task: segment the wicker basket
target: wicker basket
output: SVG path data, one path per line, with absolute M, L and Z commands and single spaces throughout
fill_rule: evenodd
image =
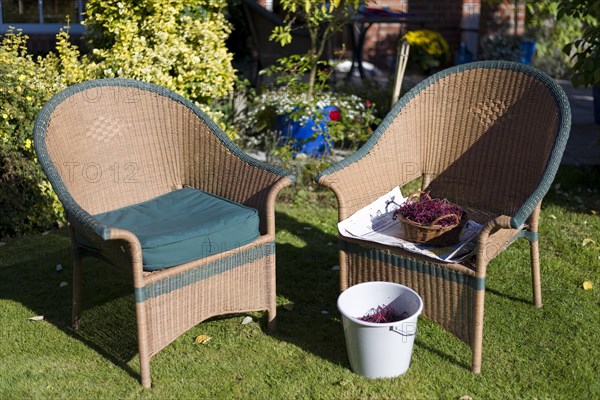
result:
M 400 238 L 414 243 L 436 246 L 448 246 L 457 243 L 464 224 L 467 218 L 463 214 L 463 218 L 455 214 L 444 215 L 435 220 L 430 226 L 424 226 L 406 219 L 397 213 L 396 218 L 402 226 L 402 230 Z M 455 224 L 446 226 L 436 225 L 437 222 L 451 216 L 456 220 Z

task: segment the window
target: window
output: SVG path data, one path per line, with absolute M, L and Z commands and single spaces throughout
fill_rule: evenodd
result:
M 39 18 L 38 8 L 35 1 L 11 0 L 2 0 L 2 23 L 39 23 Z
M 49 23 L 64 23 L 68 14 L 71 23 L 80 23 L 80 13 L 78 9 L 78 0 L 43 0 L 42 6 L 44 22 Z
M 18 29 L 22 29 L 24 33 L 56 33 L 62 26 L 66 25 L 68 19 L 75 30 L 83 30 L 81 24 L 82 16 L 85 0 L 0 0 L 0 34 L 5 32 L 9 26 L 13 26 Z

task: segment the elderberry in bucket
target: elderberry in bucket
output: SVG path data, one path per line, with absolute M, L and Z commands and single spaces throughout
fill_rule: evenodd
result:
M 409 317 L 408 313 L 405 311 L 399 314 L 397 314 L 392 306 L 388 304 L 389 305 L 381 305 L 368 311 L 364 316 L 358 318 L 358 319 L 366 322 L 375 323 L 385 323 L 396 322 L 401 321 Z

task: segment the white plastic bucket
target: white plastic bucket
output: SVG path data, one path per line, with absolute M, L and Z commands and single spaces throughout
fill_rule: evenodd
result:
M 404 374 L 409 368 L 415 336 L 417 332 L 417 320 L 422 311 L 423 305 L 421 297 L 413 290 L 403 285 L 387 282 L 367 282 L 350 287 L 340 294 L 337 304 L 342 317 L 348 355 L 351 367 L 354 372 L 368 378 L 387 378 L 394 377 Z M 391 305 L 398 316 L 405 311 L 409 317 L 401 321 L 386 323 L 370 323 L 358 319 L 366 314 L 372 309 L 384 305 Z

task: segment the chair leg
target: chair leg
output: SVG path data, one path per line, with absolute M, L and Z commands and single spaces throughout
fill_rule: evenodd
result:
M 136 303 L 136 313 L 138 336 L 138 344 L 140 360 L 141 385 L 146 388 L 151 388 L 150 361 L 150 356 L 148 347 L 149 345 L 147 338 L 148 334 L 145 316 L 145 307 L 143 303 Z
M 339 251 L 340 283 L 340 289 L 339 287 L 340 292 L 342 292 L 348 288 L 348 271 L 347 258 L 346 253 L 342 250 Z
M 82 257 L 80 253 L 77 249 L 74 249 L 72 257 L 73 271 L 72 313 L 72 326 L 74 330 L 79 330 L 80 326 L 81 308 L 82 274 Z
M 271 333 L 271 334 L 276 332 L 276 309 L 274 308 L 270 308 L 267 310 L 268 314 L 268 321 L 267 325 L 269 333 Z
M 543 306 L 542 302 L 541 289 L 541 276 L 540 269 L 539 250 L 539 246 L 538 241 L 530 242 L 531 261 L 532 283 L 534 305 L 539 308 Z
M 147 356 L 143 357 L 141 352 L 140 354 L 140 358 L 141 376 L 141 383 L 144 388 L 151 388 L 150 362 L 150 358 Z
M 276 257 L 273 253 L 267 260 L 267 269 L 268 267 L 270 272 L 268 278 L 269 282 L 267 282 L 269 301 L 268 300 L 267 317 L 268 319 L 267 324 L 267 328 L 270 333 L 275 333 L 276 329 L 276 316 L 277 312 L 276 295 Z
M 474 300 L 473 337 L 471 345 L 472 349 L 472 364 L 471 368 L 473 373 L 479 374 L 481 370 L 482 358 L 483 330 L 485 290 L 476 290 L 474 294 L 475 299 Z
M 534 305 L 539 308 L 542 307 L 541 284 L 540 262 L 539 253 L 539 242 L 537 237 L 539 217 L 541 209 L 541 203 L 539 203 L 534 210 L 529 220 L 529 230 L 532 234 L 532 239 L 530 239 L 530 250 L 532 281 L 533 297 Z

